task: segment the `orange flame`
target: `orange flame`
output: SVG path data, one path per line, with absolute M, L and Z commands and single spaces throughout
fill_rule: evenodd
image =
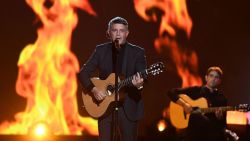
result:
M 36 42 L 25 47 L 21 53 L 18 63 L 19 70 L 16 85 L 16 90 L 19 95 L 27 99 L 27 103 L 25 111 L 16 114 L 15 116 L 16 122 L 7 122 L 7 121 L 0 125 L 0 133 L 7 134 L 28 134 L 34 125 L 42 122 L 49 126 L 49 130 L 56 135 L 67 134 L 80 135 L 83 130 L 95 135 L 97 135 L 97 122 L 91 118 L 81 117 L 78 112 L 76 96 L 77 86 L 76 74 L 79 70 L 79 67 L 77 59 L 74 54 L 70 51 L 70 46 L 72 31 L 76 27 L 78 20 L 75 12 L 75 8 L 80 8 L 95 16 L 96 14 L 92 9 L 87 0 L 49 0 L 51 7 L 45 7 L 46 0 L 25 0 L 34 11 L 42 22 L 43 26 L 38 31 L 38 38 Z
M 161 35 L 166 31 L 172 36 L 176 36 L 176 32 L 175 27 L 183 29 L 187 32 L 189 37 L 191 30 L 192 26 L 192 22 L 188 14 L 186 6 L 186 0 L 160 0 L 162 1 L 156 0 L 134 0 L 135 8 L 138 14 L 147 21 L 151 20 L 155 22 L 158 20 L 157 17 L 159 15 L 155 15 L 158 13 L 152 13 L 151 17 L 147 15 L 147 10 L 148 10 L 156 8 L 160 10 L 164 13 L 161 18 L 161 23 L 159 31 L 160 36 Z
M 177 34 L 181 31 L 185 31 L 187 39 L 190 37 L 192 26 L 192 22 L 187 11 L 186 0 L 160 0 L 162 1 L 156 0 L 134 0 L 135 8 L 137 12 L 141 17 L 147 21 L 160 22 L 159 32 L 159 36 L 154 42 L 156 50 L 160 52 L 162 47 L 169 47 L 173 60 L 176 65 L 178 73 L 182 79 L 182 87 L 194 85 L 201 85 L 202 83 L 201 78 L 197 74 L 198 64 L 198 60 L 197 56 L 195 52 L 182 47 L 180 42 L 177 41 L 177 39 L 181 35 Z

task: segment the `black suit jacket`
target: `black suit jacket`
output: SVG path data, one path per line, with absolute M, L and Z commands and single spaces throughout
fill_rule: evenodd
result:
M 109 43 L 105 43 L 97 46 L 95 50 L 91 56 L 81 69 L 78 75 L 78 77 L 82 85 L 85 90 L 90 91 L 94 86 L 90 79 L 92 76 L 93 72 L 97 69 L 99 73 L 99 78 L 105 80 L 112 72 L 113 61 L 112 60 L 112 44 L 110 41 Z M 133 45 L 129 43 L 125 43 L 124 50 L 124 55 L 121 69 L 122 73 L 125 77 L 126 78 L 146 69 L 146 60 L 145 53 L 144 49 L 135 45 Z M 124 110 L 129 120 L 135 121 L 141 119 L 143 115 L 143 108 L 144 110 L 143 103 L 141 97 L 141 93 L 136 87 L 132 86 L 127 86 L 125 92 L 126 90 L 126 96 L 123 105 Z

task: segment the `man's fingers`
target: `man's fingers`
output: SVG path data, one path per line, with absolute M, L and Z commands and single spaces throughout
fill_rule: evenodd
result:
M 141 79 L 141 77 L 139 73 L 137 73 L 137 79 Z
M 104 93 L 100 92 L 99 93 L 95 93 L 95 98 L 99 101 L 104 99 L 106 95 Z

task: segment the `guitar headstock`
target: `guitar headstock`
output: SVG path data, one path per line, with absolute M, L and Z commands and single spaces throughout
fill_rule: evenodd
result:
M 148 67 L 147 72 L 149 74 L 156 75 L 162 72 L 163 72 L 163 71 L 165 68 L 164 64 L 162 63 L 164 62 L 159 62 L 155 63 L 149 66 L 151 67 Z
M 250 111 L 250 107 L 249 104 L 240 104 L 236 107 L 238 111 L 242 112 L 246 112 Z

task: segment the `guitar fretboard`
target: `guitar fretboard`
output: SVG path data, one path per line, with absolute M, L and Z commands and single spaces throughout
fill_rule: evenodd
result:
M 161 72 L 163 72 L 164 66 L 162 62 L 158 62 L 158 63 L 153 64 L 148 68 L 142 71 L 138 72 L 140 76 L 144 79 L 145 79 L 145 77 L 149 74 L 156 75 L 160 73 Z M 132 83 L 133 77 L 138 74 L 135 74 L 129 77 L 124 80 L 120 81 L 117 85 L 118 85 L 118 91 L 123 87 L 129 85 L 133 84 Z M 110 87 L 113 87 L 109 89 L 112 93 L 115 89 L 115 86 L 114 85 Z
M 118 83 L 118 91 L 123 87 L 129 85 L 133 84 L 132 83 L 132 80 L 133 78 L 136 74 L 132 76 L 131 76 L 126 79 L 121 81 L 121 82 Z M 147 74 L 147 69 L 138 73 L 140 74 L 138 75 L 143 76 L 145 74 Z
M 203 108 L 200 109 L 202 113 L 212 113 L 218 110 L 222 110 L 224 113 L 224 111 L 233 110 L 237 110 L 237 108 L 232 106 L 227 106 L 223 107 L 217 107 Z

